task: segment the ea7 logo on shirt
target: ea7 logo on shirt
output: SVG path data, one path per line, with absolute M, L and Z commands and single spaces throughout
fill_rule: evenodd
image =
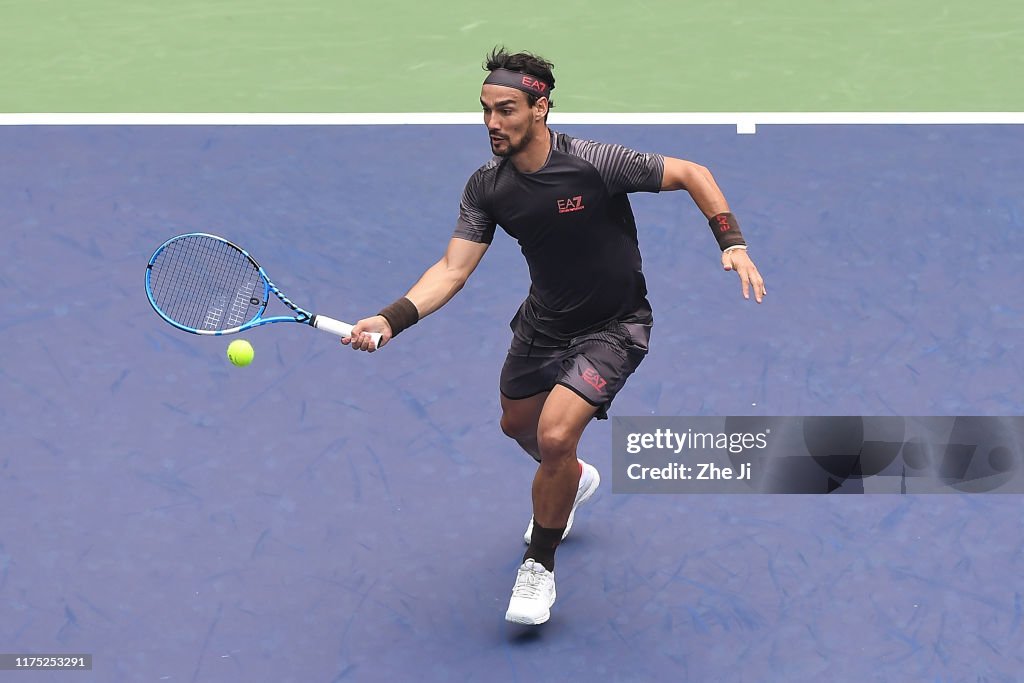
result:
M 582 195 L 570 198 L 557 200 L 557 204 L 559 213 L 568 213 L 583 210 L 584 208 Z

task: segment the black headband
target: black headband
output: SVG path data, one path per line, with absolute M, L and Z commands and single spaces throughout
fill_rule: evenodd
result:
M 547 82 L 535 76 L 505 69 L 495 69 L 489 74 L 484 83 L 514 88 L 538 97 L 549 97 L 553 86 Z

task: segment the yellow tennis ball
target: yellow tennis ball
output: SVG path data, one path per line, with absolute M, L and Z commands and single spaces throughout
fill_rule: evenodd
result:
M 243 339 L 236 339 L 230 343 L 227 349 L 227 355 L 231 363 L 240 367 L 248 366 L 253 361 L 254 355 L 254 350 L 251 344 L 247 341 Z

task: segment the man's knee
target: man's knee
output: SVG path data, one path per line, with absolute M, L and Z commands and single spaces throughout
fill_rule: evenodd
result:
M 538 445 L 543 459 L 548 460 L 574 459 L 577 445 L 581 435 L 571 428 L 563 424 L 556 423 L 545 425 L 538 430 Z

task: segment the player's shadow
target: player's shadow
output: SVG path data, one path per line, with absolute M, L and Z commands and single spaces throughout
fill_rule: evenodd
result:
M 525 647 L 543 642 L 544 638 L 550 635 L 553 630 L 557 630 L 558 622 L 556 617 L 553 613 L 551 617 L 545 624 L 533 626 L 506 623 L 505 627 L 506 639 L 510 645 Z

